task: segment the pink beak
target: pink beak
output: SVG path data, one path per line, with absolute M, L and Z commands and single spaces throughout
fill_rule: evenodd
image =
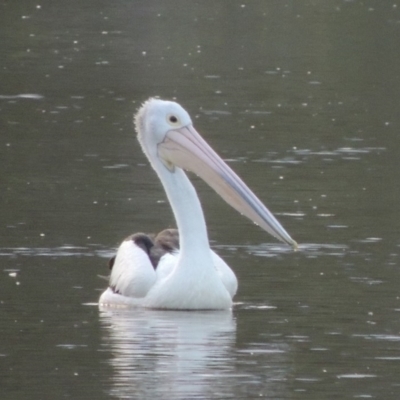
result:
M 298 246 L 282 226 L 267 208 L 247 186 L 217 154 L 200 135 L 191 124 L 185 127 L 168 131 L 163 142 L 158 145 L 158 154 L 168 169 L 172 172 L 176 166 L 193 172 L 199 176 L 207 183 L 229 204 L 239 212 L 247 217 L 266 231 L 276 238 L 290 245 L 296 250 Z

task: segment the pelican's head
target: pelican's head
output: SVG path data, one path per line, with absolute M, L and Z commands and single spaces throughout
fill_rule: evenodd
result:
M 157 146 L 164 141 L 168 132 L 174 129 L 180 129 L 188 125 L 192 125 L 192 121 L 189 115 L 178 103 L 170 101 L 164 101 L 159 99 L 151 98 L 144 103 L 135 116 L 135 125 L 139 141 L 143 145 L 143 150 L 147 153 L 156 150 Z
M 207 183 L 229 204 L 242 214 L 246 216 L 276 238 L 296 248 L 297 244 L 290 236 L 265 206 L 247 186 L 215 152 L 205 141 L 196 130 L 188 113 L 178 104 L 174 102 L 155 99 L 150 99 L 144 103 L 135 116 L 135 124 L 139 140 L 146 155 L 154 167 L 154 160 L 160 161 L 170 173 L 174 173 L 176 167 L 191 171 L 198 175 Z

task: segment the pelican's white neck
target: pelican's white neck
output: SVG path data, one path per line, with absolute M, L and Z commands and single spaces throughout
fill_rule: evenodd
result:
M 180 249 L 181 259 L 203 259 L 203 264 L 212 264 L 206 225 L 202 208 L 195 189 L 182 169 L 176 166 L 172 172 L 163 164 L 158 154 L 157 142 L 161 143 L 165 137 L 165 132 L 172 128 L 165 119 L 172 113 L 174 114 L 175 122 L 179 120 L 183 127 L 191 125 L 190 117 L 182 107 L 175 103 L 151 99 L 141 108 L 135 117 L 135 123 L 139 141 L 143 150 L 160 179 L 172 208 L 177 224 L 180 240 Z M 204 260 L 205 253 L 209 259 Z
M 161 162 L 157 162 L 152 164 L 157 173 L 163 185 L 174 214 L 179 232 L 180 242 L 180 250 L 183 256 L 189 255 L 193 258 L 200 254 L 204 260 L 204 253 L 208 254 L 209 244 L 206 225 L 201 205 L 195 189 L 183 170 L 175 166 L 174 172 L 170 172 Z

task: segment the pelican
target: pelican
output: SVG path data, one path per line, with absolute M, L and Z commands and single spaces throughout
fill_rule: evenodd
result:
M 237 280 L 235 274 L 223 260 L 210 248 L 206 225 L 202 208 L 195 190 L 184 170 L 192 171 L 203 179 L 231 206 L 276 238 L 296 249 L 297 244 L 266 207 L 246 185 L 204 140 L 196 130 L 188 113 L 176 102 L 150 98 L 140 108 L 134 118 L 137 135 L 143 151 L 161 181 L 174 214 L 178 230 L 168 230 L 161 232 L 155 239 L 143 233 L 132 235 L 122 242 L 113 261 L 109 285 L 98 301 L 101 306 L 134 306 L 159 309 L 207 310 L 230 309 L 237 289 Z

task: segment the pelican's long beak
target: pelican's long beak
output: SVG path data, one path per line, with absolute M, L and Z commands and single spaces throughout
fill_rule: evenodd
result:
M 206 142 L 194 128 L 191 124 L 187 126 L 179 129 L 170 130 L 167 134 L 163 142 L 158 145 L 158 154 L 166 166 L 171 170 L 176 166 L 194 172 L 213 188 L 224 200 L 239 212 L 244 215 L 257 224 L 273 236 L 297 249 L 297 244 L 267 208 L 247 186 L 219 156 L 215 152 Z

